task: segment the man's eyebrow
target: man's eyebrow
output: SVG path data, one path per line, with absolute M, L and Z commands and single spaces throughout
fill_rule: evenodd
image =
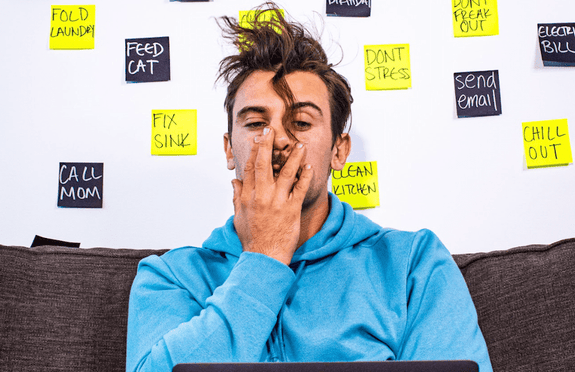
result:
M 250 113 L 262 113 L 262 114 L 267 112 L 266 108 L 262 106 L 246 106 L 241 109 L 238 112 L 236 116 L 236 120 L 241 118 L 247 114 Z
M 304 102 L 297 102 L 292 106 L 292 110 L 296 111 L 297 110 L 302 109 L 300 108 L 310 107 L 314 109 L 322 116 L 323 116 L 323 113 L 319 106 L 318 106 L 312 102 L 306 101 Z

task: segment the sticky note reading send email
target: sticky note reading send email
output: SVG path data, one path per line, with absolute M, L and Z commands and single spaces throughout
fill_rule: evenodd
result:
M 365 77 L 367 90 L 407 89 L 411 87 L 411 78 L 409 48 L 409 44 L 394 44 L 390 45 L 364 45 Z
M 94 49 L 95 23 L 95 5 L 53 5 L 51 8 L 51 25 L 49 45 L 50 49 Z
M 332 186 L 332 191 L 340 200 L 349 204 L 355 209 L 373 208 L 379 206 L 379 191 L 377 169 L 377 162 L 347 162 L 343 170 L 339 171 L 333 170 L 331 178 Z
M 558 120 L 552 120 L 529 122 L 522 123 L 524 148 L 528 168 L 535 168 L 567 165 L 573 162 L 568 128 L 567 119 L 560 119 Z
M 197 152 L 197 110 L 152 110 L 152 140 L 151 151 L 152 155 L 195 155 Z

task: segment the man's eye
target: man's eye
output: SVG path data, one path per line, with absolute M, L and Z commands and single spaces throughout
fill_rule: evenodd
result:
M 302 130 L 309 129 L 311 126 L 311 124 L 307 122 L 301 121 L 296 121 L 292 123 L 294 124 L 295 129 Z
M 264 122 L 249 122 L 245 124 L 245 127 L 249 128 L 254 129 L 260 128 L 265 126 L 267 124 Z

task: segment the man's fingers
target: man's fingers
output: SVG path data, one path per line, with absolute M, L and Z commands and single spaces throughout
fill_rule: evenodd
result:
M 293 188 L 292 197 L 294 201 L 301 205 L 303 202 L 312 180 L 314 171 L 310 164 L 306 164 L 303 168 L 298 180 Z
M 257 156 L 259 147 L 257 143 L 253 143 L 251 147 L 249 156 L 244 168 L 242 178 L 243 176 L 242 182 L 244 187 L 248 190 L 253 190 L 255 187 L 255 163 Z
M 232 181 L 233 193 L 233 201 L 235 215 L 239 210 L 241 201 L 242 190 L 243 186 L 241 181 L 237 179 L 233 179 Z
M 273 181 L 272 157 L 274 136 L 274 130 L 270 127 L 265 127 L 261 135 L 255 138 L 256 146 L 258 150 L 254 165 L 255 169 L 255 178 L 258 182 L 255 184 L 256 188 L 264 182 L 264 186 L 270 185 Z
M 297 143 L 294 147 L 289 157 L 283 166 L 276 182 L 281 191 L 283 191 L 286 199 L 291 191 L 295 181 L 298 172 L 303 165 L 302 163 L 305 156 L 305 146 L 301 143 Z

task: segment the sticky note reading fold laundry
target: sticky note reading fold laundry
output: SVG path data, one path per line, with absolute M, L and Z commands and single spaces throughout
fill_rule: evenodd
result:
M 569 136 L 567 119 L 561 119 L 557 120 L 552 120 L 529 122 L 522 122 L 524 147 L 527 165 L 528 168 L 536 168 L 568 165 L 573 162 Z
M 347 162 L 343 170 L 339 171 L 333 170 L 331 175 L 332 191 L 340 200 L 349 204 L 355 209 L 373 208 L 379 206 L 379 193 L 377 169 L 377 162 Z
M 95 23 L 95 5 L 53 5 L 51 8 L 51 21 L 50 40 L 49 45 L 50 49 L 94 49 Z
M 406 89 L 411 87 L 411 78 L 409 48 L 409 44 L 393 44 L 389 45 L 368 45 L 364 46 L 365 62 L 365 70 L 366 90 L 372 90 Z
M 195 155 L 197 152 L 197 110 L 152 110 L 152 140 L 151 151 L 152 155 Z
M 452 0 L 452 9 L 454 36 L 459 37 L 484 36 L 499 35 L 497 0 Z

